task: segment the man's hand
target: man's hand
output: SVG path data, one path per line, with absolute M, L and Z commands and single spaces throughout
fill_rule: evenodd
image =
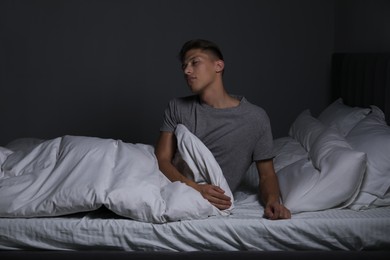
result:
M 206 199 L 213 205 L 219 209 L 222 210 L 228 209 L 231 205 L 231 198 L 223 193 L 225 193 L 225 191 L 224 190 L 217 186 L 212 185 L 208 184 L 198 184 L 196 189 L 200 192 L 202 196 Z
M 283 219 L 289 219 L 291 218 L 291 214 L 289 210 L 283 205 L 276 201 L 277 202 L 267 204 L 265 207 L 264 212 L 264 217 L 272 220 Z

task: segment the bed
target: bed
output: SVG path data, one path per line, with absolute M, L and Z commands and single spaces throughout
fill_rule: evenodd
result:
M 78 257 L 148 259 L 164 257 L 175 259 L 190 258 L 238 257 L 245 259 L 264 257 L 277 259 L 322 257 L 368 259 L 387 259 L 390 255 L 390 133 L 390 54 L 335 53 L 332 57 L 332 101 L 319 115 L 313 116 L 309 108 L 298 114 L 285 137 L 275 139 L 275 167 L 279 178 L 283 203 L 293 212 L 292 219 L 272 221 L 262 217 L 263 208 L 256 195 L 257 174 L 253 164 L 249 169 L 238 191 L 233 194 L 235 206 L 225 211 L 216 210 L 183 186 L 169 183 L 159 175 L 154 174 L 155 161 L 151 159 L 154 147 L 142 144 L 128 144 L 121 141 L 86 137 L 64 136 L 52 140 L 18 139 L 2 148 L 2 173 L 0 180 L 0 193 L 3 197 L 0 206 L 0 255 L 2 259 L 18 259 L 36 257 L 41 259 Z M 181 155 L 199 181 L 209 181 L 226 186 L 217 164 L 198 140 L 184 129 Z M 63 163 L 78 156 L 84 158 L 73 165 L 76 175 L 58 182 L 52 178 L 61 178 Z M 108 177 L 103 174 L 116 169 L 126 169 L 135 166 L 140 175 L 136 176 L 136 184 L 126 189 L 134 180 L 119 174 Z M 78 179 L 81 172 L 86 172 L 86 177 L 98 174 L 90 181 L 96 184 L 94 191 L 76 183 L 89 182 Z M 20 196 L 19 191 L 33 189 L 28 185 L 37 180 L 40 186 Z M 28 179 L 28 173 L 36 168 L 41 171 L 34 180 Z M 135 154 L 132 165 L 127 165 L 126 151 Z M 18 153 L 12 165 L 6 162 L 11 153 Z M 181 201 L 175 201 L 172 191 L 182 192 Z M 62 159 L 53 164 L 46 161 L 49 156 Z M 20 186 L 17 190 L 10 188 L 10 182 Z M 23 178 L 24 185 L 10 180 Z M 91 159 L 97 165 L 90 168 Z M 144 171 L 153 165 L 151 172 Z M 148 183 L 142 179 L 148 175 Z M 146 196 L 144 190 L 153 195 Z M 59 204 L 64 200 L 69 204 Z M 16 167 L 21 160 L 22 166 Z

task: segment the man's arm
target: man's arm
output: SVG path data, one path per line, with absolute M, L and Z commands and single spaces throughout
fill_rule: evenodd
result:
M 184 183 L 191 187 L 200 192 L 202 196 L 206 199 L 212 204 L 218 208 L 222 210 L 227 209 L 231 206 L 231 201 L 230 197 L 226 196 L 223 191 L 220 187 L 208 184 L 199 184 L 181 174 L 177 169 L 172 163 L 172 160 L 175 154 L 177 146 L 177 142 L 174 133 L 170 132 L 161 132 L 160 136 L 156 145 L 155 152 L 159 167 L 160 171 L 172 182 L 179 181 Z
M 160 170 L 164 173 L 169 180 L 173 182 L 175 181 L 179 181 L 184 183 L 191 187 L 196 189 L 197 184 L 193 180 L 189 179 L 182 175 L 172 163 L 173 156 L 175 155 L 177 144 L 175 136 L 172 132 L 161 132 L 159 139 L 156 146 L 155 152 L 158 162 Z
M 273 220 L 278 219 L 286 219 L 291 218 L 291 214 L 289 210 L 280 203 L 280 193 L 278 179 L 273 166 L 273 159 L 257 161 L 256 165 L 258 170 L 259 176 L 259 185 L 260 195 L 261 199 L 264 204 L 264 215 L 265 217 Z

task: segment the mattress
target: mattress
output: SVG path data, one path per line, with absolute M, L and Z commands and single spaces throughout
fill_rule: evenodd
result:
M 188 220 L 159 224 L 155 224 L 136 221 L 116 215 L 112 212 L 103 208 L 90 212 L 58 217 L 24 218 L 0 218 L 0 250 L 105 250 L 170 252 L 187 251 L 243 251 L 316 250 L 385 250 L 390 248 L 390 207 L 381 207 L 360 211 L 348 209 L 332 209 L 314 212 L 305 212 L 294 214 L 291 219 L 272 221 L 262 217 L 263 209 L 256 199 L 256 195 L 246 191 L 236 193 L 236 206 L 230 215 L 226 216 L 221 215 L 199 220 Z

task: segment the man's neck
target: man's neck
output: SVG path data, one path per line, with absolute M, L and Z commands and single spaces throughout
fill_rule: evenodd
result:
M 235 107 L 239 105 L 240 101 L 235 98 L 231 96 L 226 92 L 224 88 L 218 90 L 214 89 L 211 89 L 202 93 L 199 95 L 202 102 L 214 108 L 218 108 L 219 109 Z

